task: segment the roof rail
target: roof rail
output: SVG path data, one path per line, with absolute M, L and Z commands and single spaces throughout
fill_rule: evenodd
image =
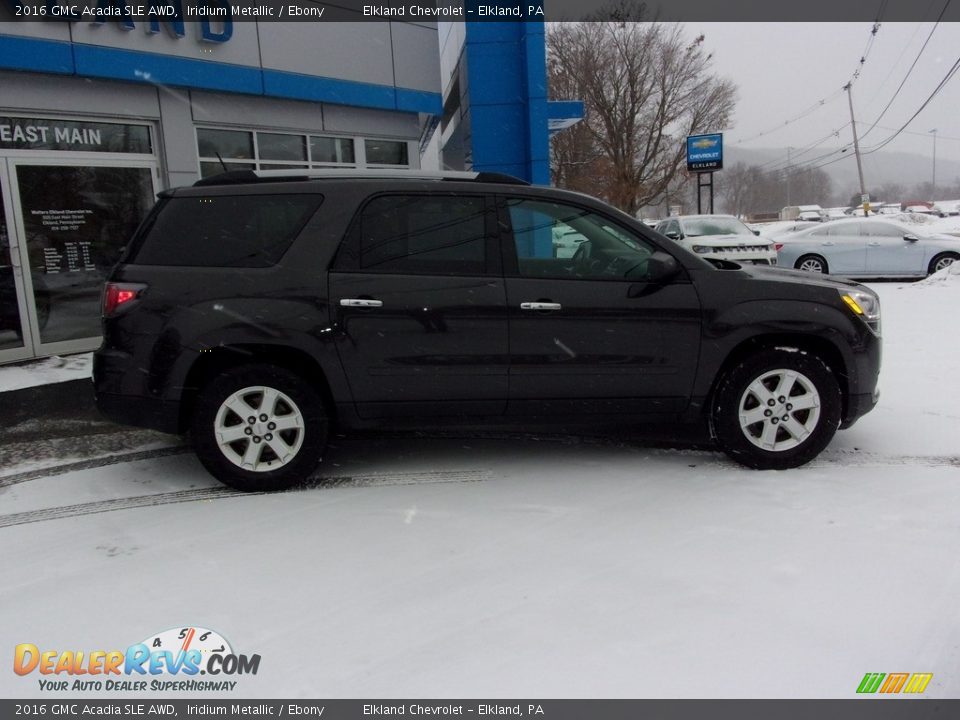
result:
M 265 182 L 289 182 L 319 179 L 395 179 L 451 181 L 529 185 L 527 181 L 508 174 L 493 172 L 449 171 L 433 171 L 398 169 L 305 169 L 301 171 L 296 169 L 272 170 L 232 170 L 202 179 L 194 183 L 194 187 L 237 184 L 249 184 Z

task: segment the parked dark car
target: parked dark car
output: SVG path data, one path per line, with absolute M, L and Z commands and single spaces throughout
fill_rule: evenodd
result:
M 669 421 L 709 429 L 718 446 L 739 462 L 754 468 L 791 468 L 809 461 L 828 444 L 838 427 L 850 425 L 876 404 L 880 353 L 879 301 L 873 292 L 856 283 L 807 273 L 702 259 L 628 216 L 590 197 L 489 174 L 355 173 L 332 171 L 300 177 L 238 171 L 163 193 L 111 275 L 104 293 L 104 341 L 93 362 L 97 402 L 103 413 L 119 422 L 190 435 L 204 467 L 224 483 L 244 490 L 277 489 L 296 484 L 315 470 L 332 428 L 397 428 L 462 424 L 622 428 Z M 557 256 L 553 237 L 572 230 L 583 237 L 572 257 Z

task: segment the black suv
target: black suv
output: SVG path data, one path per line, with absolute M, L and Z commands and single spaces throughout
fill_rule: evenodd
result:
M 761 469 L 796 467 L 817 456 L 835 433 L 875 406 L 880 359 L 879 304 L 875 293 L 856 283 L 794 271 L 703 260 L 640 222 L 590 197 L 487 173 L 357 173 L 333 171 L 297 176 L 234 171 L 160 194 L 158 203 L 132 239 L 104 289 L 104 343 L 95 355 L 94 379 L 99 409 L 115 421 L 177 433 L 189 432 L 201 461 L 216 478 L 240 490 L 282 489 L 304 479 L 317 467 L 332 427 L 355 428 L 514 424 L 576 428 L 689 422 L 709 431 L 719 447 L 742 464 Z M 554 238 L 576 239 L 576 251 L 557 252 Z

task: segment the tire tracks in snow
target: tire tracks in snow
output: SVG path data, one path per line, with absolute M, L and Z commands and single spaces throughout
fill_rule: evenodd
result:
M 131 509 L 200 501 L 285 494 L 272 492 L 242 492 L 223 486 L 214 486 L 161 493 L 96 501 L 46 508 L 0 516 L 0 528 L 46 521 Z M 489 469 L 393 473 L 374 473 L 362 475 L 323 477 L 312 478 L 303 485 L 285 492 L 302 492 L 306 490 L 345 488 L 396 486 L 408 485 L 479 482 L 491 479 L 494 475 Z

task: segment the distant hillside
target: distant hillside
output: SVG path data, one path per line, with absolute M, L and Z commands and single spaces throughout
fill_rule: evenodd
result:
M 879 151 L 863 157 L 865 179 L 868 189 L 878 187 L 888 182 L 900 184 L 909 187 L 932 179 L 932 157 L 908 153 Z M 850 149 L 849 158 L 824 167 L 833 182 L 834 192 L 845 199 L 858 190 L 859 183 L 854 155 Z M 725 151 L 725 165 L 729 167 L 738 162 L 756 165 L 767 163 L 779 167 L 781 163 L 773 163 L 787 156 L 787 148 L 751 149 L 728 147 Z M 960 162 L 937 158 L 937 185 L 956 185 L 960 179 Z M 830 151 L 817 148 L 797 158 L 799 164 Z

